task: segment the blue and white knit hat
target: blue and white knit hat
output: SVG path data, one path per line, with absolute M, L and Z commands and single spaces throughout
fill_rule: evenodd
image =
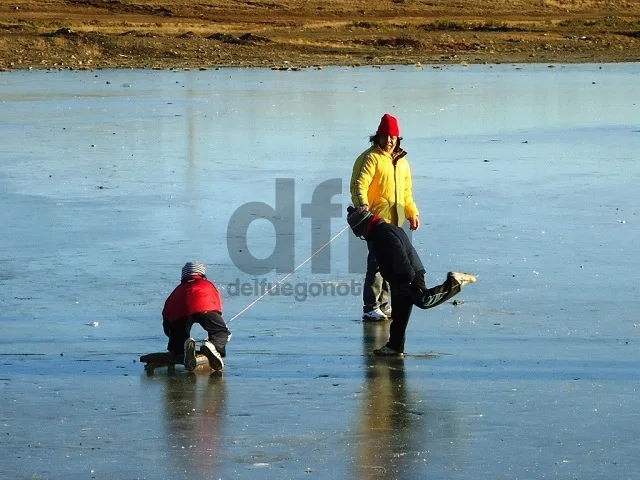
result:
M 206 273 L 205 265 L 195 262 L 187 262 L 182 269 L 182 273 L 181 280 L 185 280 L 187 278 L 194 275 L 205 275 Z

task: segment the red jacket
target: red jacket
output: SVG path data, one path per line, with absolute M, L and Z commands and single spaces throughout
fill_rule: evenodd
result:
M 222 304 L 218 290 L 213 283 L 199 275 L 194 275 L 177 286 L 169 296 L 166 301 L 162 312 L 163 320 L 170 323 L 189 315 L 211 311 L 215 311 L 222 315 Z

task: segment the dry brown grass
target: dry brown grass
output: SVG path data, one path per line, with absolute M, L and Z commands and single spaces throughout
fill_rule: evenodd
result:
M 267 64 L 337 64 L 479 62 L 567 62 L 640 61 L 640 2 L 633 0 L 396 0 L 375 1 L 367 0 L 198 0 L 4 0 L 0 6 L 0 68 L 86 67 L 88 61 L 95 67 L 146 67 L 150 65 L 170 67 L 225 66 L 263 66 Z

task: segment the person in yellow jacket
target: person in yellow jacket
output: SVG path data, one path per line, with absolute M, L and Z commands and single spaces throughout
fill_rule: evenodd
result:
M 411 230 L 416 230 L 420 227 L 419 213 L 412 194 L 412 182 L 409 164 L 406 158 L 406 152 L 399 146 L 402 139 L 397 119 L 388 113 L 383 115 L 375 135 L 370 136 L 371 147 L 359 155 L 354 164 L 350 184 L 351 201 L 355 207 L 366 207 L 375 215 L 392 224 L 400 227 L 407 218 Z M 381 277 L 377 263 L 369 248 L 367 260 L 367 268 L 363 290 L 363 321 L 380 321 L 391 317 L 391 307 L 389 303 L 389 285 Z

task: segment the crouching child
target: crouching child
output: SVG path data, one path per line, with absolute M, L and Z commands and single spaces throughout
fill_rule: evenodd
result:
M 187 262 L 182 269 L 181 282 L 166 299 L 162 313 L 164 331 L 169 339 L 167 348 L 170 353 L 183 356 L 186 369 L 192 371 L 196 368 L 196 342 L 191 336 L 191 329 L 194 323 L 198 323 L 207 333 L 208 337 L 200 348 L 200 353 L 206 356 L 212 369 L 217 370 L 222 370 L 224 366 L 223 358 L 226 357 L 226 344 L 230 340 L 231 334 L 222 318 L 222 302 L 218 291 L 214 284 L 207 279 L 205 266 L 201 263 Z

